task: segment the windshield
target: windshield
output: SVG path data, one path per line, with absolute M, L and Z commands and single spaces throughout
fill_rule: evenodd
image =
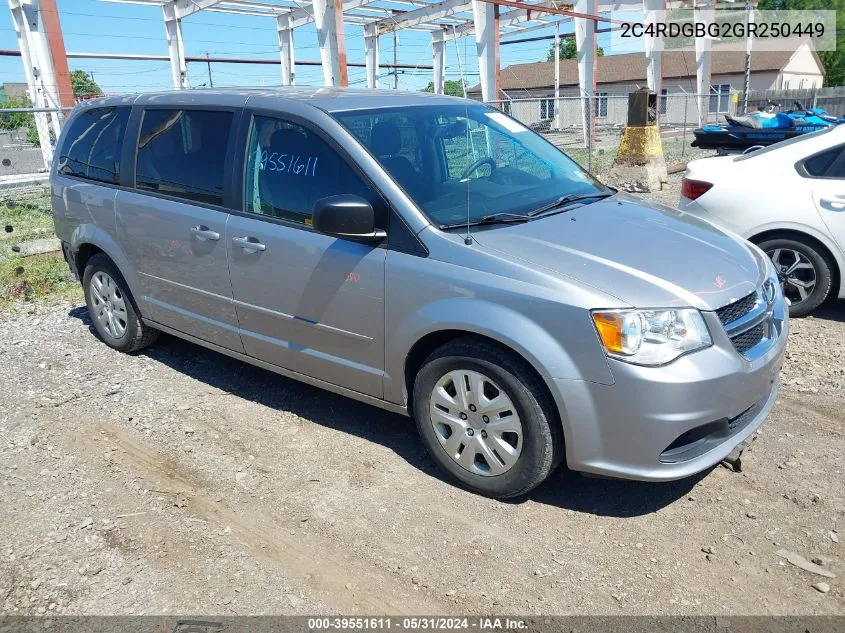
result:
M 438 104 L 331 113 L 360 140 L 432 221 L 439 226 L 478 221 L 494 214 L 527 214 L 568 195 L 608 194 L 612 191 L 601 184 L 563 153 L 540 136 L 499 111 L 480 104 Z

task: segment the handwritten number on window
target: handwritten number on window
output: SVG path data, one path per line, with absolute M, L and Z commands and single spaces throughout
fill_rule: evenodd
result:
M 259 171 L 283 172 L 289 174 L 299 175 L 307 177 L 316 177 L 318 157 L 314 156 L 305 156 L 274 152 L 270 152 L 263 150 L 261 154 L 261 158 L 259 166 Z

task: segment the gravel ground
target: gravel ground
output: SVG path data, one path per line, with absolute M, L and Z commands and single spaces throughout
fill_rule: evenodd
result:
M 562 470 L 524 500 L 507 503 L 474 496 L 443 481 L 417 439 L 411 420 L 312 388 L 164 335 L 156 346 L 133 357 L 113 352 L 95 338 L 82 300 L 23 303 L 0 315 L 0 614 L 128 614 L 485 613 L 518 614 L 841 614 L 845 612 L 843 471 L 845 467 L 845 304 L 830 306 L 814 317 L 795 321 L 781 394 L 774 412 L 742 455 L 742 473 L 718 467 L 697 477 L 664 485 L 587 478 Z M 839 576 L 831 579 L 800 569 L 777 554 L 780 549 L 795 553 Z

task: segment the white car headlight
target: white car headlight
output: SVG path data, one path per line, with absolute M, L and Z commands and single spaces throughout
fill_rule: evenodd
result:
M 593 321 L 608 355 L 623 361 L 639 365 L 656 366 L 668 363 L 684 354 L 711 346 L 712 340 L 700 311 L 693 309 L 669 309 L 647 310 L 622 309 L 618 310 L 597 310 L 592 312 Z

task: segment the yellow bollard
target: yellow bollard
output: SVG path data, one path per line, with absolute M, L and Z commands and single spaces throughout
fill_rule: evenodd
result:
M 668 177 L 659 127 L 656 123 L 647 125 L 628 125 L 624 130 L 616 156 L 609 175 L 617 183 L 619 188 L 627 191 L 642 192 L 659 191 L 668 181 Z

